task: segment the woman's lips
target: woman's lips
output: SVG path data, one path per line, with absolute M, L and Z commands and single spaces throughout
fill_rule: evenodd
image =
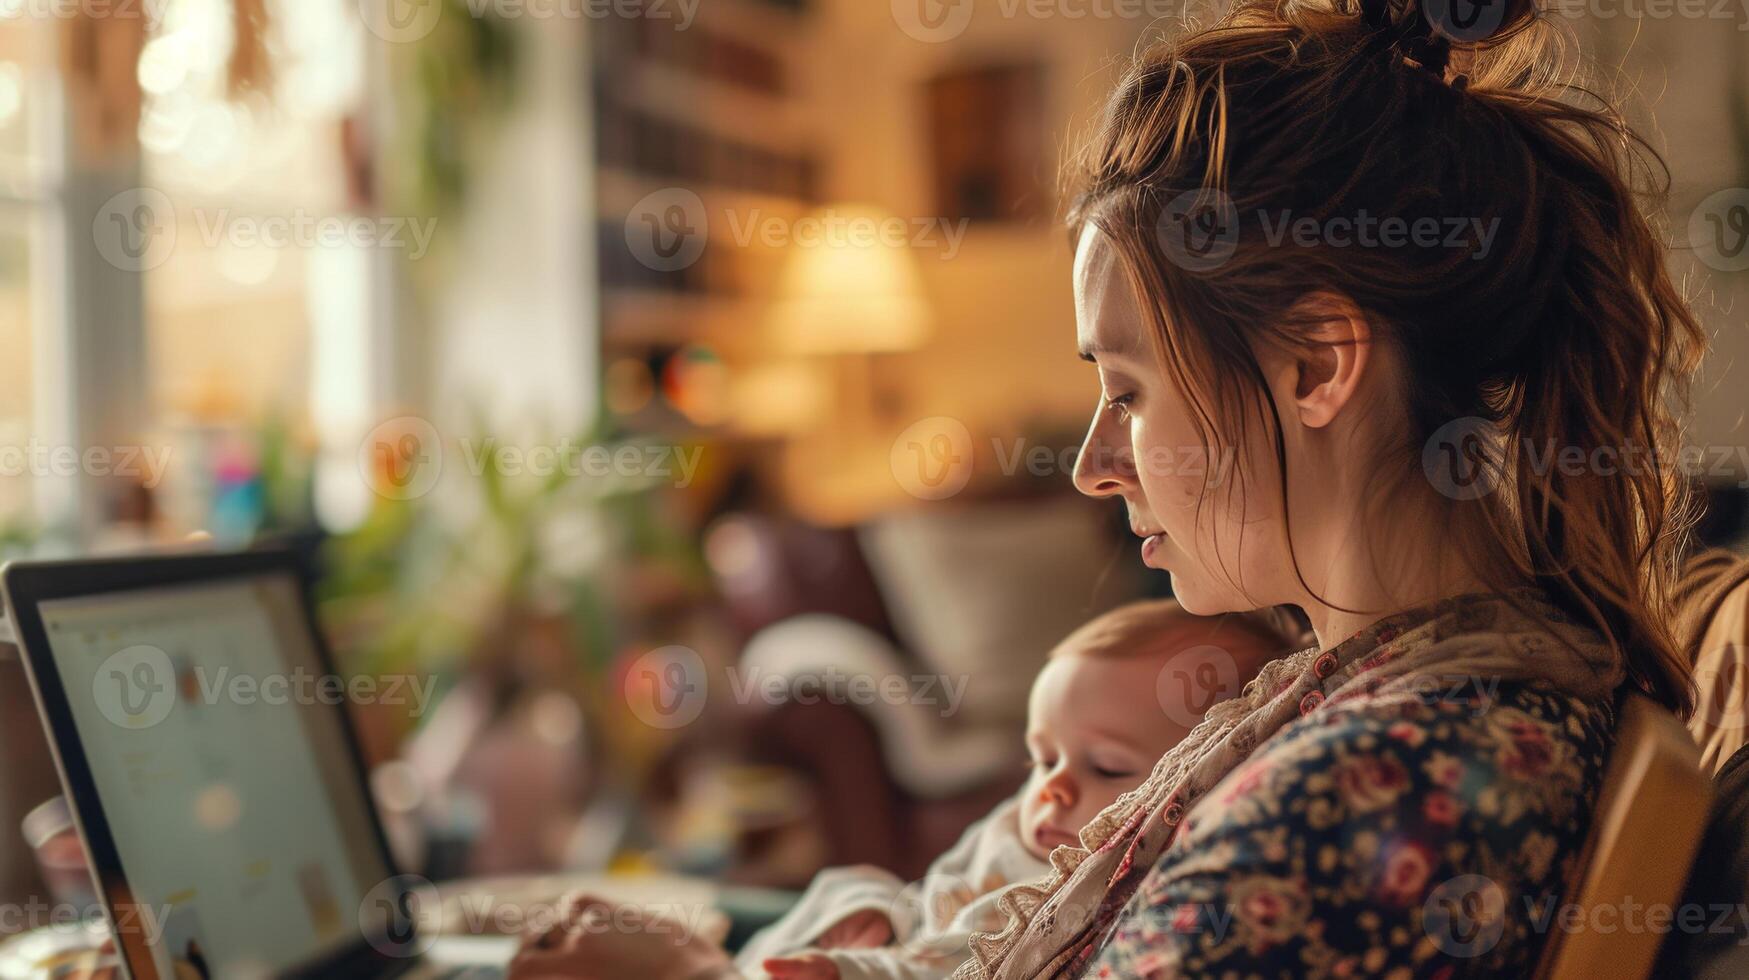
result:
M 1152 558 L 1164 541 L 1164 533 L 1156 533 L 1145 538 L 1141 545 L 1141 556 L 1144 564 L 1153 565 Z

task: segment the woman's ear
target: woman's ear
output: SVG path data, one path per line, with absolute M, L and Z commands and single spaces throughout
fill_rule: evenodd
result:
M 1301 424 L 1308 428 L 1324 428 L 1331 424 L 1354 399 L 1370 363 L 1372 337 L 1369 323 L 1361 310 L 1347 297 L 1332 292 L 1315 292 L 1301 299 L 1289 312 L 1289 317 L 1302 323 L 1314 323 L 1293 355 L 1293 400 Z

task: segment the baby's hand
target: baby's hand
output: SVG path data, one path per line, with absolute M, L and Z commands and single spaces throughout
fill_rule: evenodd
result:
M 880 911 L 870 909 L 854 913 L 828 928 L 812 944 L 821 949 L 865 949 L 882 947 L 890 943 L 894 937 L 891 921 Z
M 836 965 L 827 957 L 817 953 L 788 957 L 766 959 L 762 965 L 773 980 L 839 980 L 840 972 Z

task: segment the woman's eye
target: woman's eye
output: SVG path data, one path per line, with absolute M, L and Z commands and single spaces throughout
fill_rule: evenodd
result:
M 1092 767 L 1096 775 L 1103 779 L 1113 780 L 1133 778 L 1135 773 L 1128 770 L 1110 768 L 1098 766 Z
M 1119 422 L 1127 422 L 1131 416 L 1130 406 L 1134 403 L 1134 394 L 1125 394 L 1120 396 L 1107 398 L 1107 407 Z

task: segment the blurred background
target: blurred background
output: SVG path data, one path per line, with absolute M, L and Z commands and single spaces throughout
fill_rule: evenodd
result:
M 826 863 L 874 862 L 913 875 L 1020 780 L 1025 690 L 1047 649 L 1076 623 L 1120 600 L 1165 588 L 1136 562 L 1119 514 L 1074 496 L 1068 472 L 1098 384 L 1074 357 L 1069 245 L 1060 223 L 1059 164 L 1139 40 L 1217 8 L 1148 0 L 0 0 L 0 546 L 9 557 L 162 546 L 204 528 L 227 548 L 276 541 L 309 554 L 341 671 L 431 684 L 430 701 L 352 705 L 402 863 L 435 879 L 553 869 L 673 870 L 733 882 L 793 887 Z M 1589 0 L 1562 13 L 1670 164 L 1672 258 L 1715 339 L 1693 418 L 1712 541 L 1741 537 L 1749 240 L 1749 7 Z M 58 790 L 14 662 L 0 687 L 4 895 L 35 894 L 39 869 L 11 826 Z

